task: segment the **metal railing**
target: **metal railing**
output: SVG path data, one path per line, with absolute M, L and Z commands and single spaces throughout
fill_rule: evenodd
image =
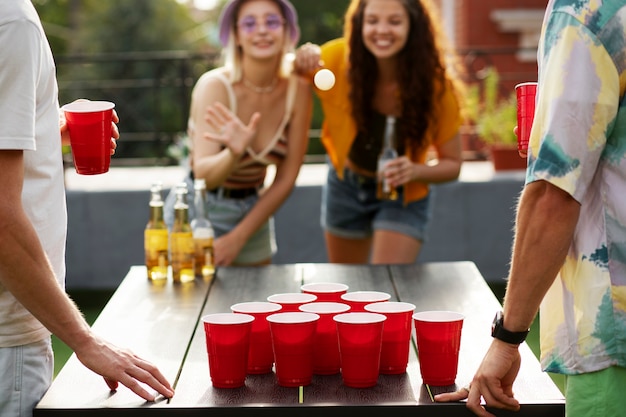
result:
M 191 92 L 196 81 L 202 73 L 218 65 L 220 55 L 215 52 L 199 53 L 184 51 L 158 51 L 152 52 L 117 53 L 90 55 L 56 56 L 59 84 L 59 99 L 62 104 L 81 98 L 113 101 L 121 119 L 118 125 L 122 138 L 118 143 L 117 155 L 112 161 L 113 165 L 132 166 L 167 165 L 176 164 L 185 150 L 185 139 Z M 500 55 L 513 56 L 520 51 L 514 48 L 488 49 L 488 48 L 459 51 L 468 70 L 469 81 L 480 80 L 479 70 L 492 62 L 492 57 Z M 323 150 L 319 142 L 319 130 L 311 128 L 310 135 L 311 143 L 306 161 L 318 161 L 322 158 Z

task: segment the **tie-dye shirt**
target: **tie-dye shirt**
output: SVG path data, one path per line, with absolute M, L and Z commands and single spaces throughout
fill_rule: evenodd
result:
M 594 372 L 615 365 L 626 367 L 626 103 L 623 98 L 626 87 L 626 6 L 624 0 L 549 0 L 538 53 L 539 69 L 537 107 L 531 138 L 526 183 L 543 179 L 567 192 L 581 204 L 580 217 L 572 244 L 560 274 L 542 302 L 540 320 L 542 365 L 546 371 L 567 374 Z

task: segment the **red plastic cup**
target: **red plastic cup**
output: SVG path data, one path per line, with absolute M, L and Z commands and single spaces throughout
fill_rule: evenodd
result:
M 112 118 L 114 103 L 103 101 L 76 101 L 62 106 L 64 112 L 70 137 L 70 142 L 76 173 L 84 175 L 92 175 L 106 173 L 109 169 L 111 156 Z
M 454 384 L 456 379 L 462 327 L 464 316 L 460 313 L 448 311 L 426 311 L 413 314 L 413 318 L 416 331 L 417 348 L 421 374 L 424 384 L 436 386 L 445 386 Z
M 405 374 L 408 363 L 412 325 L 412 316 L 415 309 L 415 305 L 405 302 L 399 302 L 389 301 L 369 304 L 364 307 L 366 311 L 385 315 L 387 319 L 384 324 L 380 365 L 380 373 L 385 374 Z
M 301 286 L 301 291 L 304 293 L 313 294 L 317 296 L 317 302 L 336 302 L 341 303 L 341 295 L 345 294 L 349 288 L 348 285 L 340 283 L 322 282 L 318 283 L 309 283 Z
M 267 317 L 270 327 L 274 356 L 276 376 L 278 384 L 285 387 L 292 387 L 305 386 L 311 383 L 313 372 L 313 356 L 315 335 L 319 315 L 305 312 L 279 312 Z
M 231 311 L 238 313 L 248 314 L 254 317 L 251 329 L 247 369 L 247 374 L 263 374 L 272 372 L 274 360 L 269 324 L 266 319 L 270 314 L 277 313 L 282 308 L 279 304 L 266 302 L 245 302 L 231 305 Z
M 313 302 L 317 301 L 317 297 L 313 294 L 297 293 L 280 293 L 271 295 L 266 300 L 273 303 L 281 304 L 282 308 L 281 312 L 300 312 L 299 307 L 304 304 Z
M 341 363 L 341 372 L 344 385 L 355 388 L 365 388 L 375 386 L 378 379 L 382 341 L 383 325 L 386 318 L 383 314 L 363 312 L 350 312 L 337 315 L 333 318 L 337 326 Z
M 390 294 L 384 292 L 374 291 L 355 291 L 353 292 L 348 292 L 342 295 L 341 296 L 341 302 L 348 304 L 351 308 L 350 312 L 366 312 L 364 307 L 368 304 L 379 302 L 384 302 L 390 300 L 391 296 Z
M 226 313 L 217 313 L 208 315 L 202 317 L 205 331 L 210 374 L 213 386 L 217 388 L 236 388 L 245 385 L 247 361 L 251 328 L 254 317 L 246 314 Z
M 349 311 L 350 307 L 346 304 L 334 302 L 315 302 L 302 305 L 299 307 L 301 311 L 318 314 L 320 317 L 317 326 L 315 338 L 315 347 L 313 359 L 313 373 L 320 375 L 330 375 L 339 373 L 341 367 L 338 341 L 336 325 L 333 319 L 334 316 Z
M 518 133 L 517 131 L 518 147 L 518 151 L 527 151 L 528 147 L 529 139 L 533 122 L 535 110 L 535 102 L 537 86 L 537 82 L 525 82 L 515 86 L 517 101 L 517 119 Z

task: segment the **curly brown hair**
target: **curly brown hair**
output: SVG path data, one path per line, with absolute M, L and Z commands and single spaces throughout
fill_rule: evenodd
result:
M 410 143 L 415 150 L 428 146 L 425 135 L 430 123 L 434 122 L 435 85 L 444 86 L 446 81 L 446 67 L 442 49 L 442 33 L 432 16 L 434 12 L 424 0 L 399 0 L 409 15 L 410 28 L 406 43 L 398 55 L 397 75 L 398 79 L 401 116 L 398 121 L 398 138 L 405 138 L 405 144 Z M 354 118 L 360 131 L 367 132 L 368 121 L 372 119 L 372 103 L 376 85 L 372 80 L 378 79 L 378 67 L 374 55 L 365 47 L 362 34 L 364 19 L 364 10 L 368 0 L 352 0 L 345 15 L 344 33 L 349 47 L 349 70 L 348 75 L 351 85 L 350 98 Z

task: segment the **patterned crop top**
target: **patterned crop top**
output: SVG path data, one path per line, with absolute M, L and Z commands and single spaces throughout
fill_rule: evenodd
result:
M 291 76 L 288 80 L 287 92 L 284 116 L 279 126 L 272 139 L 262 151 L 256 152 L 249 146 L 239 160 L 228 178 L 221 184 L 225 188 L 244 188 L 261 187 L 264 182 L 268 165 L 274 165 L 280 163 L 285 157 L 287 153 L 287 139 L 285 135 L 285 131 L 288 125 L 292 115 L 297 89 L 297 77 Z M 231 82 L 225 74 L 223 67 L 210 71 L 207 75 L 213 76 L 222 82 L 226 89 L 229 97 L 229 108 L 233 113 L 237 114 L 237 100 Z M 190 119 L 189 126 L 189 130 L 193 129 L 192 122 Z

